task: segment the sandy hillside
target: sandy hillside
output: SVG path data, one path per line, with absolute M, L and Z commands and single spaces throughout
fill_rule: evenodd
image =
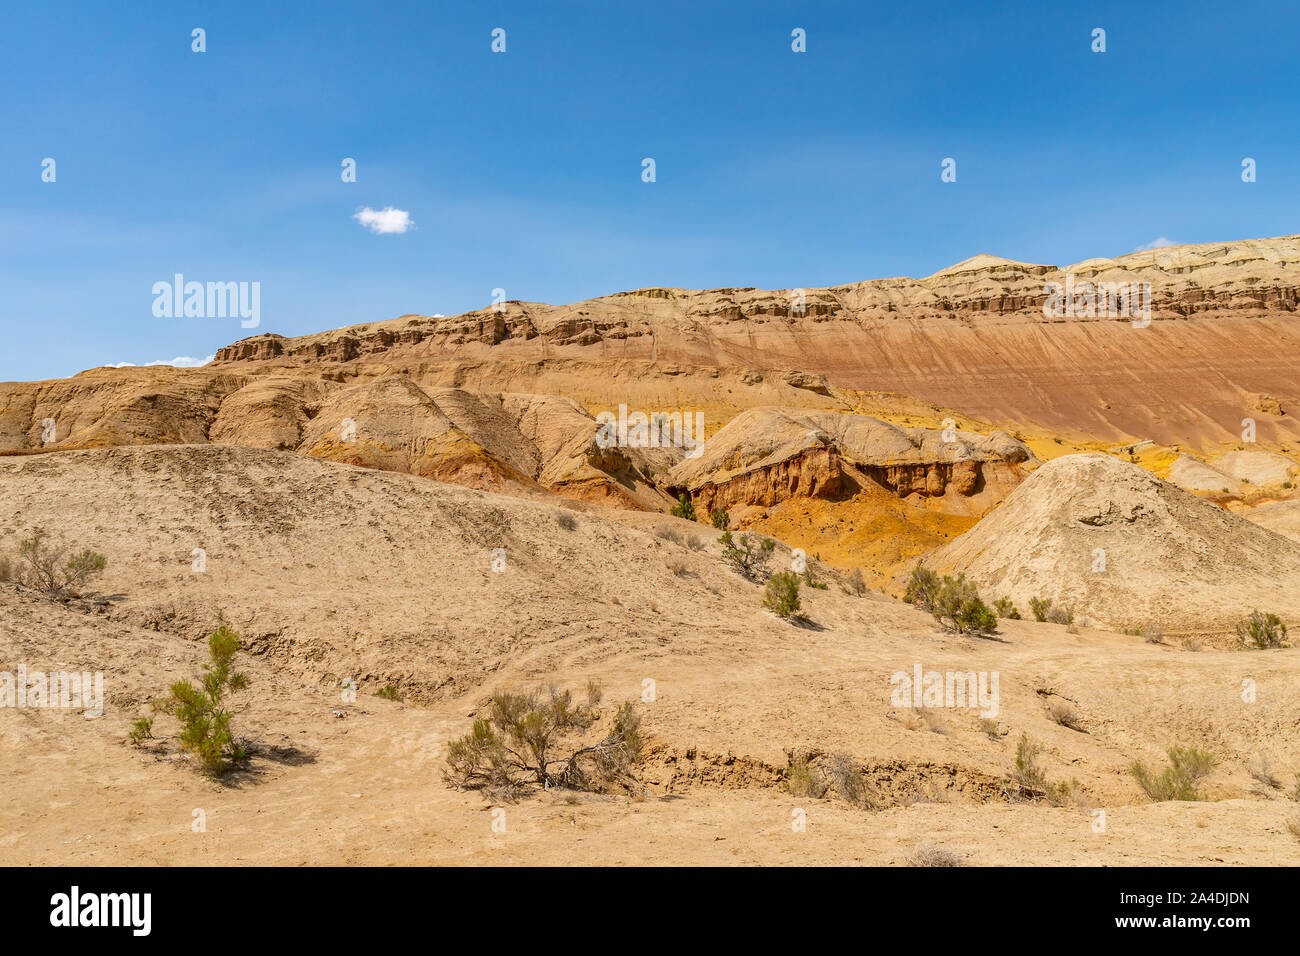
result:
M 1030 597 L 1047 597 L 1099 625 L 1122 630 L 1156 622 L 1168 632 L 1218 638 L 1231 635 L 1237 622 L 1257 608 L 1275 612 L 1292 621 L 1300 617 L 1300 547 L 1292 540 L 1198 498 L 1136 466 L 1103 454 L 1064 456 L 1043 465 L 972 529 L 923 561 L 939 571 L 964 571 L 989 594 L 1011 597 L 1026 614 Z
M 0 660 L 29 667 L 103 670 L 109 704 L 98 721 L 62 710 L 1 710 L 0 863 L 322 863 L 904 863 L 917 848 L 938 843 L 979 863 L 1300 863 L 1300 847 L 1284 830 L 1297 804 L 1257 784 L 1245 768 L 1264 751 L 1282 780 L 1300 770 L 1297 652 L 1190 651 L 1084 627 L 1077 635 L 1058 625 L 1008 621 L 994 640 L 962 638 L 940 630 L 928 616 L 875 592 L 858 598 L 829 570 L 818 571 L 830 588 L 803 590 L 808 625 L 786 623 L 760 608 L 761 589 L 723 566 L 712 530 L 663 516 L 515 498 L 275 451 L 213 446 L 120 447 L 0 461 L 0 552 L 37 527 L 110 556 L 97 602 L 52 603 L 12 584 L 0 584 Z M 537 795 L 506 809 L 507 832 L 493 834 L 488 803 L 443 784 L 438 771 L 448 739 L 464 732 L 487 691 L 549 679 L 577 687 L 593 676 L 606 685 L 606 709 L 655 682 L 655 700 L 639 702 L 648 740 L 641 796 Z M 199 667 L 203 637 L 222 616 L 248 639 L 251 688 L 239 694 L 239 726 L 256 747 L 251 768 L 220 785 L 203 780 L 177 753 L 167 718 L 158 718 L 157 740 L 133 750 L 123 738 L 151 695 Z M 956 706 L 921 715 L 891 701 L 891 674 L 924 668 L 999 673 L 998 713 L 982 726 L 977 711 Z M 1134 758 L 1156 764 L 1171 743 L 1200 744 L 1220 758 L 1203 803 L 1150 805 L 1126 770 Z M 877 811 L 787 792 L 789 753 L 848 753 L 881 798 Z M 1009 802 L 1005 783 L 1021 731 L 1041 742 L 1048 777 L 1079 782 L 1067 806 Z M 1067 702 L 1079 712 L 1075 730 L 1054 722 L 1048 708 Z M 342 701 L 338 682 L 351 675 L 362 687 L 355 703 Z M 389 682 L 405 692 L 402 703 L 373 696 Z M 807 832 L 792 832 L 791 813 L 806 810 Z M 506 571 L 491 571 L 492 548 L 505 551 Z M 191 831 L 194 809 L 206 811 L 206 833 Z M 206 551 L 206 571 L 193 572 L 194 548 Z M 1095 809 L 1106 810 L 1106 832 L 1094 832 Z M 1242 699 L 1243 680 L 1257 688 L 1252 703 Z

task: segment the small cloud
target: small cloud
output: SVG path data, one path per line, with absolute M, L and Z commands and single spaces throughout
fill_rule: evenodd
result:
M 204 366 L 216 359 L 214 354 L 201 359 L 185 356 L 179 356 L 169 360 L 157 360 L 145 363 L 145 367 L 165 365 L 180 368 L 196 368 Z M 114 368 L 137 367 L 136 363 L 122 362 L 107 366 Z
M 352 217 L 375 234 L 402 234 L 416 227 L 408 212 L 388 206 L 381 210 L 376 210 L 366 206 L 360 210 Z
M 1164 237 L 1160 237 L 1148 243 L 1139 246 L 1133 250 L 1135 252 L 1146 251 L 1173 246 L 1181 244 L 1177 242 Z

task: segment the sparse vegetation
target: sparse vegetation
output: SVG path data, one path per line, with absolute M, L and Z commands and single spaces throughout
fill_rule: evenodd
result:
M 957 867 L 966 865 L 967 856 L 941 846 L 931 844 L 920 847 L 907 856 L 907 861 L 911 866 L 924 867 Z
M 1011 780 L 1016 789 L 1016 796 L 1033 800 L 1045 799 L 1054 806 L 1065 806 L 1071 802 L 1079 785 L 1078 780 L 1051 782 L 1037 759 L 1043 748 L 1022 732 L 1017 744 L 1015 767 Z
M 912 604 L 925 611 L 933 611 L 940 586 L 939 576 L 933 571 L 918 565 L 912 570 L 903 599 L 907 603 Z
M 1073 625 L 1075 617 L 1073 606 L 1055 606 L 1050 608 L 1047 612 L 1047 621 L 1053 623 L 1069 626 Z
M 140 746 L 143 741 L 152 737 L 152 732 L 153 718 L 146 716 L 140 718 L 133 722 L 131 730 L 127 734 L 128 740 L 135 746 Z
M 1052 605 L 1052 600 L 1048 598 L 1031 597 L 1029 602 L 1031 611 L 1036 621 L 1041 622 L 1046 622 Z
M 799 594 L 799 577 L 792 571 L 774 573 L 767 581 L 763 601 L 763 606 L 783 618 L 789 619 L 798 615 L 801 605 Z
M 1200 781 L 1210 773 L 1217 762 L 1215 757 L 1208 752 L 1194 747 L 1173 746 L 1168 751 L 1170 766 L 1158 774 L 1150 770 L 1141 761 L 1135 761 L 1129 768 L 1139 785 L 1153 801 L 1159 802 L 1175 800 L 1188 801 L 1197 801 L 1205 799 L 1199 787 Z
M 848 577 L 849 588 L 852 593 L 859 597 L 865 596 L 867 588 L 861 569 L 857 568 L 853 568 Z
M 1296 813 L 1289 817 L 1286 823 L 1286 826 L 1289 833 L 1298 840 L 1300 840 L 1300 813 Z
M 246 750 L 235 738 L 230 728 L 230 719 L 233 712 L 226 704 L 227 694 L 246 688 L 249 684 L 246 676 L 232 670 L 233 660 L 241 645 L 239 636 L 223 624 L 209 637 L 209 659 L 199 687 L 183 679 L 173 684 L 163 708 L 172 714 L 181 724 L 180 745 L 198 758 L 202 771 L 211 776 L 219 776 L 246 759 Z
M 762 577 L 772 557 L 775 547 L 775 541 L 769 538 L 757 539 L 754 535 L 743 534 L 734 539 L 731 531 L 725 531 L 718 541 L 723 545 L 722 557 L 734 570 L 751 580 L 757 580 Z
M 395 685 L 387 684 L 377 692 L 374 696 L 391 701 L 402 701 L 403 695 Z
M 1283 785 L 1280 779 L 1272 773 L 1271 762 L 1266 754 L 1262 752 L 1247 764 L 1247 772 L 1266 790 L 1281 790 Z
M 706 549 L 706 544 L 700 536 L 692 534 L 687 540 L 686 545 L 693 551 L 702 551 Z
M 1148 621 L 1137 631 L 1146 643 L 1159 645 L 1164 643 L 1165 637 L 1163 628 L 1158 622 L 1152 621 Z
M 665 526 L 656 529 L 655 534 L 658 538 L 680 546 L 684 543 L 681 534 L 675 529 L 671 527 Z
M 1002 619 L 1021 620 L 1021 614 L 1012 601 L 1008 597 L 1003 597 L 996 600 L 993 606 L 998 617 Z
M 805 796 L 819 799 L 824 796 L 829 788 L 829 784 L 812 764 L 808 755 L 798 754 L 790 757 L 786 771 L 785 786 L 788 792 L 796 796 Z
M 673 516 L 692 521 L 696 521 L 696 515 L 692 499 L 686 493 L 681 493 L 678 500 L 678 504 L 672 507 L 670 512 Z
M 1050 702 L 1048 706 L 1049 717 L 1057 724 L 1083 733 L 1082 719 L 1073 705 L 1066 701 L 1057 699 Z
M 941 578 L 931 570 L 919 566 L 913 569 L 903 600 L 933 614 L 941 625 L 959 633 L 979 635 L 991 634 L 996 630 L 997 616 L 982 601 L 974 584 L 966 579 L 964 573 L 959 573 L 955 578 L 946 575 Z
M 710 512 L 710 519 L 714 528 L 724 531 L 728 530 L 730 523 L 729 514 L 724 510 L 718 509 Z
M 107 556 L 87 548 L 68 555 L 66 547 L 50 543 L 44 530 L 37 529 L 31 537 L 20 542 L 19 553 L 25 567 L 16 573 L 10 571 L 20 582 L 53 597 L 78 596 L 82 587 L 107 567 Z
M 980 730 L 991 739 L 996 740 L 1000 740 L 1001 736 L 997 720 L 989 718 L 981 718 L 979 722 Z
M 566 511 L 559 511 L 556 516 L 557 523 L 562 529 L 570 531 L 575 530 L 577 525 L 576 520 L 572 514 Z
M 684 560 L 678 558 L 668 560 L 667 565 L 668 569 L 677 577 L 686 577 L 689 573 L 689 567 Z
M 632 789 L 636 782 L 632 772 L 641 755 L 640 718 L 630 701 L 619 704 L 607 733 L 594 743 L 582 745 L 581 738 L 599 721 L 600 685 L 589 681 L 586 704 L 575 703 L 572 691 L 548 687 L 525 693 L 498 691 L 492 696 L 487 718 L 475 720 L 471 732 L 449 744 L 445 777 L 453 786 L 481 791 L 491 798 L 514 801 L 532 788 L 601 791 L 617 785 Z
M 821 590 L 829 590 L 829 583 L 821 580 L 815 575 L 813 564 L 808 563 L 803 574 L 803 583 L 811 588 Z
M 1287 647 L 1287 628 L 1278 615 L 1256 610 L 1235 628 L 1240 643 L 1245 646 L 1260 649 L 1271 649 Z

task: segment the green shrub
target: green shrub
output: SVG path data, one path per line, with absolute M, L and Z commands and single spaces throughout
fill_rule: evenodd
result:
M 918 565 L 912 570 L 903 599 L 906 603 L 913 604 L 922 610 L 933 611 L 940 586 L 940 580 L 937 574 L 933 571 Z
M 1045 771 L 1036 760 L 1042 750 L 1041 746 L 1022 733 L 1018 741 L 1014 769 L 1011 780 L 1016 789 L 1015 797 L 1027 797 L 1035 801 L 1044 799 L 1054 806 L 1064 806 L 1070 803 L 1079 787 L 1078 780 L 1052 782 L 1048 779 Z
M 931 612 L 941 625 L 965 634 L 985 635 L 995 632 L 998 618 L 982 601 L 974 584 L 966 579 L 963 572 L 954 578 L 946 575 L 940 580 L 937 593 L 930 599 Z
M 128 733 L 128 739 L 133 745 L 138 746 L 145 740 L 152 737 L 152 729 L 153 719 L 147 716 L 138 719 L 132 724 L 132 728 Z
M 596 742 L 583 745 L 582 738 L 599 720 L 600 685 L 588 682 L 586 704 L 575 704 L 571 691 L 550 687 L 526 693 L 496 692 L 492 698 L 488 718 L 475 720 L 470 733 L 450 743 L 444 777 L 455 786 L 483 791 L 490 797 L 514 801 L 530 788 L 560 788 L 595 791 L 619 784 L 630 786 L 635 783 L 631 768 L 640 759 L 643 743 L 640 731 L 640 718 L 630 702 L 623 702 L 616 710 L 608 732 Z
M 994 607 L 998 617 L 1004 619 L 1021 620 L 1021 614 L 1010 599 L 1006 597 L 1002 597 L 995 601 Z
M 384 699 L 392 701 L 402 701 L 403 695 L 397 687 L 391 684 L 388 684 L 376 692 L 375 696 Z
M 105 555 L 86 549 L 65 558 L 65 548 L 47 544 L 47 534 L 38 528 L 31 538 L 20 541 L 19 554 L 28 566 L 22 582 L 52 596 L 75 595 L 90 579 L 103 571 L 108 563 Z
M 1174 800 L 1187 801 L 1196 801 L 1205 799 L 1197 784 L 1211 772 L 1217 761 L 1211 753 L 1192 747 L 1173 746 L 1168 751 L 1170 766 L 1158 774 L 1151 771 L 1140 761 L 1135 761 L 1129 769 L 1141 787 L 1152 800 L 1158 802 Z
M 775 573 L 767 582 L 762 605 L 780 616 L 787 619 L 797 615 L 800 609 L 799 582 L 797 575 L 791 571 Z
M 692 521 L 696 521 L 696 514 L 692 500 L 684 493 L 679 495 L 678 505 L 673 506 L 670 512 L 673 516 Z
M 200 686 L 196 687 L 188 681 L 178 681 L 171 686 L 169 698 L 163 707 L 181 722 L 180 745 L 196 755 L 204 772 L 211 776 L 219 776 L 246 759 L 246 751 L 235 739 L 230 729 L 231 710 L 224 705 L 227 694 L 248 687 L 246 675 L 232 671 L 233 658 L 240 648 L 239 636 L 223 624 L 209 638 L 210 662 L 204 666 L 204 673 Z
M 1287 628 L 1278 615 L 1256 610 L 1247 618 L 1236 626 L 1236 630 L 1239 641 L 1246 646 L 1261 649 L 1281 648 L 1286 646 Z
M 710 519 L 714 528 L 725 531 L 729 528 L 729 515 L 727 511 L 720 509 L 710 511 Z
M 1030 597 L 1030 608 L 1035 620 L 1039 622 L 1044 622 L 1048 620 L 1048 616 L 1053 601 L 1049 598 Z
M 775 549 L 775 541 L 769 538 L 758 541 L 753 535 L 743 534 L 737 539 L 733 539 L 732 531 L 727 530 L 719 539 L 719 543 L 723 545 L 722 557 L 735 571 L 752 580 L 756 580 L 763 575 Z

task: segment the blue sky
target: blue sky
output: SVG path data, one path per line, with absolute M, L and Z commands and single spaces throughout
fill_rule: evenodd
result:
M 0 32 L 0 275 L 4 296 L 0 381 L 60 377 L 97 365 L 207 356 L 220 346 L 263 330 L 293 335 L 414 312 L 451 314 L 488 305 L 496 287 L 509 298 L 562 303 L 642 286 L 809 288 L 894 275 L 923 276 L 979 252 L 1054 264 L 1128 252 L 1157 238 L 1201 242 L 1300 232 L 1300 111 L 1296 106 L 1300 4 L 1274 3 L 727 3 L 677 2 L 251 3 L 9 3 Z M 233 318 L 155 318 L 152 285 L 180 273 L 188 280 L 261 282 L 261 327 L 249 331 Z M 374 234 L 353 217 L 361 207 L 406 210 L 416 226 L 402 234 Z M 1257 160 L 1258 182 L 1241 182 L 1242 157 Z M 957 159 L 957 182 L 939 181 L 943 158 Z M 343 158 L 357 159 L 357 183 L 340 181 Z M 793 28 L 807 30 L 807 53 L 791 52 Z M 206 30 L 206 53 L 191 52 L 192 28 Z M 1106 53 L 1091 52 L 1093 28 L 1106 29 Z M 642 158 L 655 158 L 657 182 L 642 182 Z M 56 182 L 41 182 L 43 158 L 56 159 Z M 506 53 L 490 51 L 495 27 L 506 29 Z

